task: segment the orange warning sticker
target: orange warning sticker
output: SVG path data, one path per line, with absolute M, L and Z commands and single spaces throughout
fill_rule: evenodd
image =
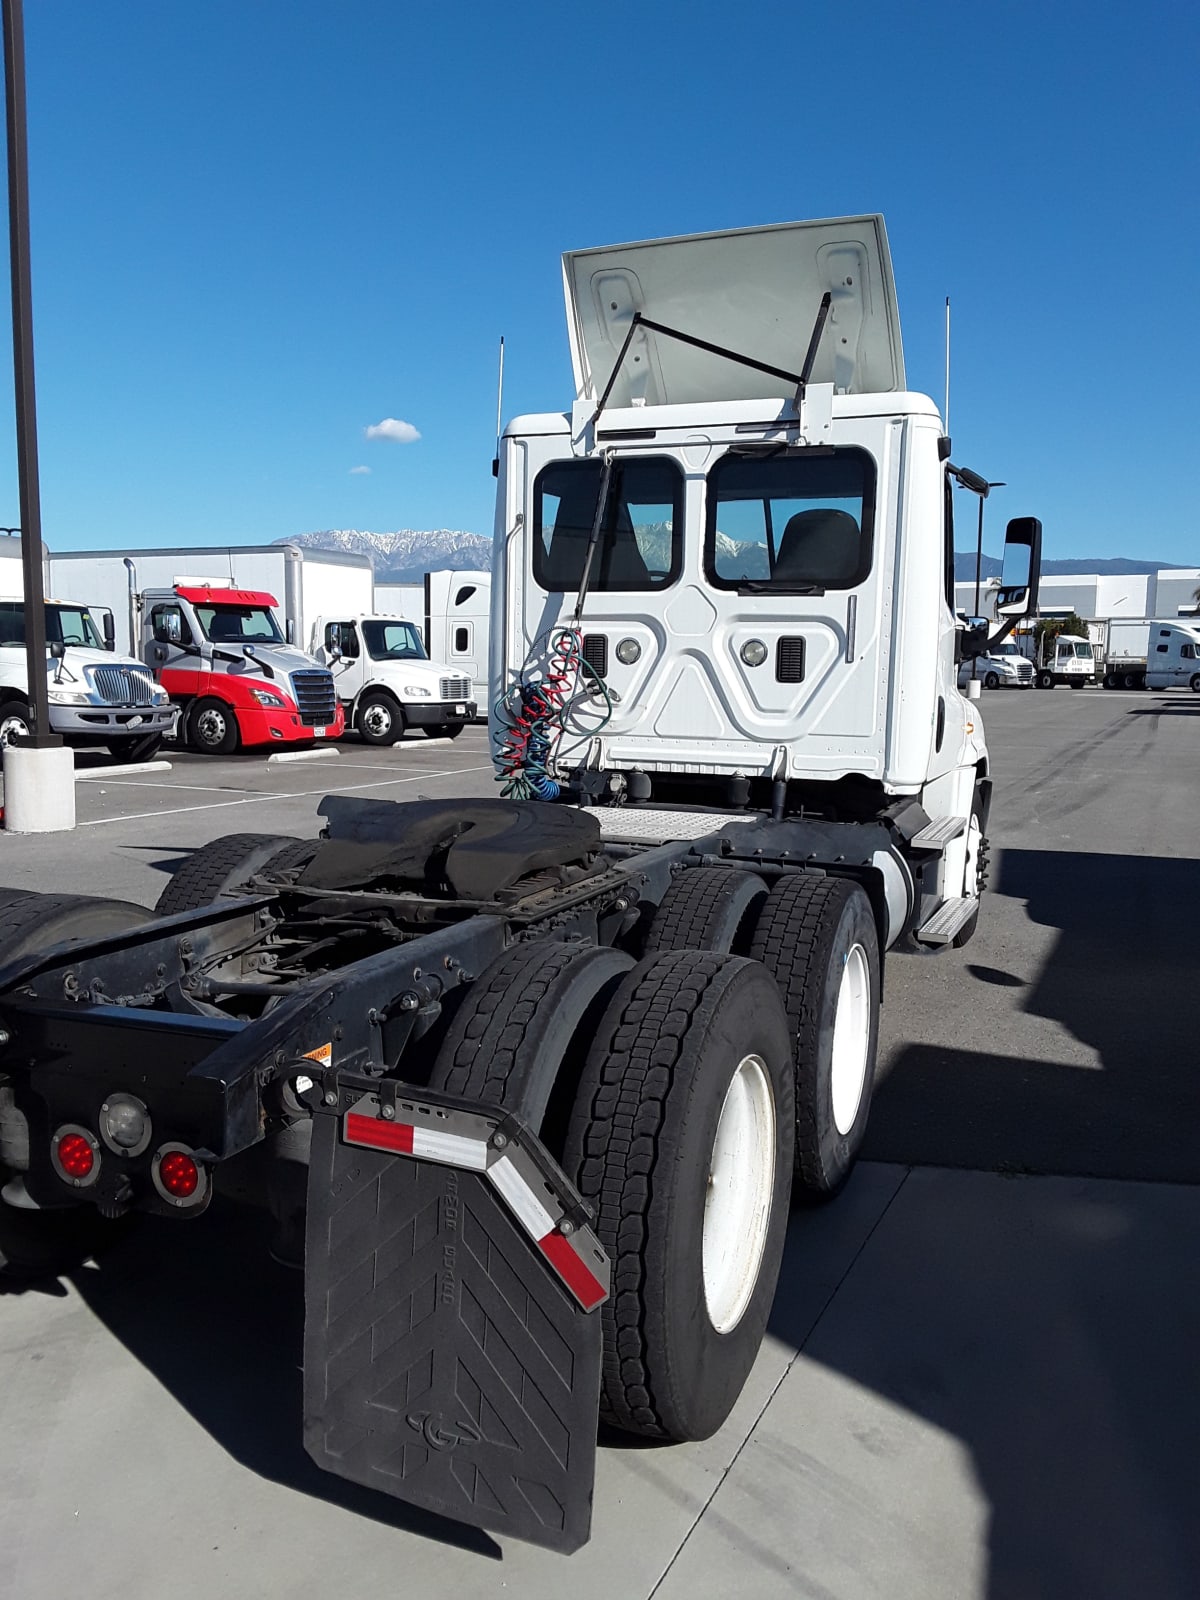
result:
M 332 1043 L 330 1042 L 305 1053 L 305 1058 L 313 1060 L 322 1066 L 327 1067 L 331 1065 L 332 1057 Z

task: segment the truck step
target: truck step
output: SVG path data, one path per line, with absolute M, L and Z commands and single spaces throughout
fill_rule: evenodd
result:
M 916 848 L 936 850 L 941 849 L 963 832 L 967 824 L 967 818 L 953 816 L 946 816 L 931 821 L 912 838 L 911 845 Z
M 944 900 L 926 923 L 916 930 L 915 937 L 919 942 L 940 945 L 950 943 L 958 932 L 963 928 L 977 909 L 979 903 L 977 898 L 956 897 Z

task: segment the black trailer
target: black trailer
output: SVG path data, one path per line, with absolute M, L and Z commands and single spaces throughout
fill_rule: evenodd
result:
M 242 834 L 199 849 L 167 885 L 155 914 L 124 902 L 10 893 L 0 904 L 0 1272 L 61 1270 L 137 1211 L 195 1220 L 221 1189 L 270 1206 L 279 1255 L 305 1268 L 305 1445 L 329 1471 L 469 1523 L 570 1551 L 588 1538 L 597 1421 L 662 1440 L 705 1438 L 726 1418 L 758 1353 L 778 1275 L 792 1184 L 831 1194 L 845 1178 L 864 1135 L 874 1073 L 886 889 L 873 865 L 888 840 L 915 863 L 912 922 L 922 919 L 918 806 L 837 830 L 823 851 L 820 822 L 697 812 L 608 811 L 497 800 L 398 804 L 327 797 L 319 841 Z

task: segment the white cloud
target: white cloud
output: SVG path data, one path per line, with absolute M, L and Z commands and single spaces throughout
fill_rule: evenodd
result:
M 370 475 L 372 469 L 368 466 L 364 465 L 358 465 L 349 469 L 350 475 Z
M 420 432 L 410 422 L 388 417 L 376 424 L 368 426 L 364 431 L 367 440 L 384 439 L 403 444 L 413 443 L 421 438 Z

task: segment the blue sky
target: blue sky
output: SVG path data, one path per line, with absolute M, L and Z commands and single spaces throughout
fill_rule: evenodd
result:
M 120 0 L 26 0 L 33 270 L 44 534 L 53 548 L 268 540 L 319 528 L 455 527 L 490 532 L 497 337 L 507 337 L 506 413 L 566 407 L 572 394 L 557 258 L 564 247 L 880 209 L 888 220 L 911 387 L 942 397 L 943 302 L 953 297 L 952 429 L 955 459 L 1009 485 L 988 503 L 990 547 L 1010 514 L 1040 514 L 1049 556 L 1124 555 L 1200 564 L 1191 388 L 1200 359 L 1197 76 L 1200 26 L 1186 4 L 808 5 L 628 3 L 399 6 L 392 0 Z M 0 521 L 19 521 L 8 380 L 0 406 Z M 363 436 L 386 417 L 410 423 L 415 443 Z

